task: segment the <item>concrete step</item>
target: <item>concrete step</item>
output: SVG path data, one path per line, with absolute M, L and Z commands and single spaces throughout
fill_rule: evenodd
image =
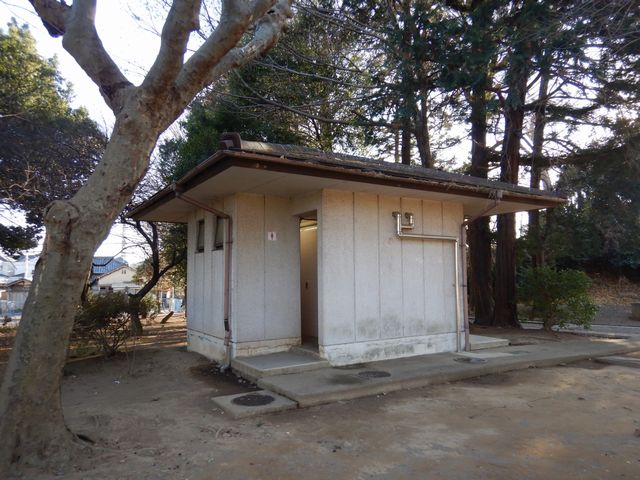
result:
M 509 341 L 505 339 L 496 338 L 490 337 L 471 334 L 469 339 L 470 343 L 470 350 L 475 351 L 494 348 L 499 348 L 509 346 Z
M 299 345 L 290 347 L 289 352 L 292 352 L 298 354 L 306 355 L 310 357 L 318 360 L 322 360 L 320 356 L 319 357 L 318 347 L 315 345 L 301 344 L 303 345 Z
M 276 375 L 281 375 L 305 372 L 331 366 L 326 360 L 315 358 L 305 353 L 301 353 L 290 351 L 247 357 L 237 357 L 231 361 L 231 366 L 233 370 L 244 378 L 256 382 L 261 378 Z

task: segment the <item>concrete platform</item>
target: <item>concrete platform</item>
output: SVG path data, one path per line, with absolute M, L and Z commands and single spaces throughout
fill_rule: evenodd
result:
M 470 350 L 474 351 L 497 348 L 501 347 L 505 347 L 509 345 L 509 341 L 505 339 L 496 338 L 478 335 L 470 334 L 469 336 Z
M 325 360 L 315 358 L 309 354 L 292 351 L 288 351 L 249 357 L 238 357 L 232 360 L 231 365 L 232 369 L 244 378 L 246 378 L 254 382 L 261 378 L 276 375 L 281 375 L 306 372 L 317 369 L 329 367 L 329 363 Z
M 486 375 L 534 367 L 548 367 L 596 357 L 619 355 L 640 350 L 640 336 L 636 336 L 626 339 L 597 339 L 588 338 L 572 341 L 522 346 L 504 347 L 476 353 L 450 353 L 426 355 L 371 363 L 348 367 L 321 368 L 301 373 L 268 376 L 258 380 L 258 385 L 262 388 L 278 393 L 296 401 L 302 407 L 367 396 L 429 385 L 454 381 Z
M 223 396 L 213 397 L 212 401 L 227 414 L 236 419 L 283 411 L 297 408 L 297 403 L 280 395 L 267 391 L 261 390 L 254 392 Z

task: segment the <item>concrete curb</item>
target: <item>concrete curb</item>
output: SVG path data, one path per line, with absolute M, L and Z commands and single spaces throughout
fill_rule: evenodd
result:
M 253 392 L 214 397 L 211 399 L 213 403 L 234 419 L 246 418 L 266 414 L 280 412 L 298 408 L 297 403 L 287 398 L 269 391 L 262 390 Z M 234 401 L 243 397 L 259 397 L 272 398 L 271 403 L 263 405 L 246 405 L 236 404 Z

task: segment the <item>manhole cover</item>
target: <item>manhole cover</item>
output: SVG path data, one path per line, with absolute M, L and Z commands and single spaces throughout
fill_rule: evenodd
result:
M 464 363 L 478 364 L 479 363 L 486 363 L 486 359 L 473 357 L 461 357 L 459 358 L 455 358 L 454 361 Z
M 376 378 L 390 377 L 392 375 L 388 372 L 384 371 L 362 371 L 357 374 L 358 377 L 367 379 Z
M 231 402 L 237 405 L 252 407 L 266 405 L 272 403 L 275 399 L 272 395 L 268 395 L 253 393 L 234 398 Z

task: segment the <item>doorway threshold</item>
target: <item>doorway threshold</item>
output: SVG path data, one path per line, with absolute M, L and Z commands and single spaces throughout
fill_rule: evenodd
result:
M 328 361 L 314 356 L 306 352 L 303 353 L 293 350 L 249 357 L 238 357 L 232 360 L 231 365 L 232 369 L 244 378 L 255 382 L 261 378 L 269 376 L 299 373 L 329 367 L 330 365 Z

